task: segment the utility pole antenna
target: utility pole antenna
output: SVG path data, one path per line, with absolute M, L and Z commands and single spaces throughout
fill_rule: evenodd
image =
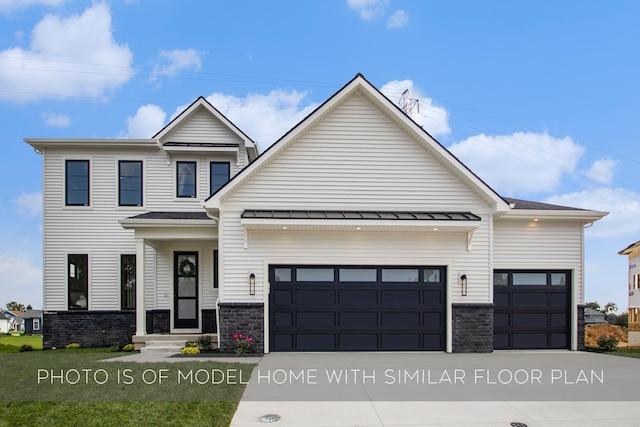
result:
M 399 101 L 399 106 L 402 111 L 409 116 L 415 111 L 415 112 L 419 113 L 419 100 L 415 98 L 411 98 L 411 95 L 409 89 L 406 89 L 402 94 Z

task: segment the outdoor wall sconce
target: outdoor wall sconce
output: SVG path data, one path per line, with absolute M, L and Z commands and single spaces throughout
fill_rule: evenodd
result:
M 460 276 L 461 291 L 461 295 L 464 296 L 468 295 L 467 294 L 467 276 L 468 275 L 464 274 Z
M 256 281 L 255 274 L 253 273 L 251 273 L 249 277 L 249 294 L 251 295 L 255 295 L 255 287 Z

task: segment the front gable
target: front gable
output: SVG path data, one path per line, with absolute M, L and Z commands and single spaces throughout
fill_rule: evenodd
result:
M 247 208 L 298 209 L 327 209 L 434 211 L 467 211 L 472 208 L 484 213 L 504 212 L 509 209 L 506 202 L 420 127 L 401 111 L 360 75 L 358 76 L 277 142 L 217 193 L 205 202 L 205 208 L 215 210 L 222 204 L 241 204 Z

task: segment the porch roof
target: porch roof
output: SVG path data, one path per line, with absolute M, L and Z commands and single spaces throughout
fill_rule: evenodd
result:
M 270 219 L 311 219 L 334 220 L 388 220 L 413 221 L 417 220 L 424 221 L 481 221 L 480 217 L 470 212 L 417 212 L 395 211 L 337 211 L 315 210 L 245 210 L 242 215 L 243 219 L 251 218 Z
M 119 222 L 123 228 L 135 230 L 135 237 L 150 240 L 212 240 L 217 239 L 217 221 L 209 217 L 205 211 L 158 211 L 154 212 L 148 212 L 134 216 L 122 219 Z

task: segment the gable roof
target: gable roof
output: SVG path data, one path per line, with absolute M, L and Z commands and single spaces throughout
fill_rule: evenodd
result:
M 617 253 L 620 255 L 629 255 L 636 254 L 636 253 L 640 254 L 640 240 L 631 244 Z
M 318 123 L 329 113 L 339 106 L 351 95 L 358 91 L 390 118 L 393 122 L 420 144 L 435 158 L 497 212 L 507 212 L 509 208 L 508 202 L 503 198 L 433 137 L 369 82 L 362 74 L 358 73 L 355 77 L 301 121 L 261 154 L 258 158 L 248 165 L 215 193 L 205 200 L 204 205 L 206 209 L 218 209 L 220 201 L 267 164 L 288 146 L 309 129 Z
M 199 110 L 203 109 L 220 121 L 233 133 L 239 138 L 244 141 L 246 149 L 254 152 L 254 159 L 257 154 L 257 144 L 239 128 L 202 96 L 200 96 L 151 138 L 158 140 L 162 146 L 162 139 L 168 135 L 185 121 Z

